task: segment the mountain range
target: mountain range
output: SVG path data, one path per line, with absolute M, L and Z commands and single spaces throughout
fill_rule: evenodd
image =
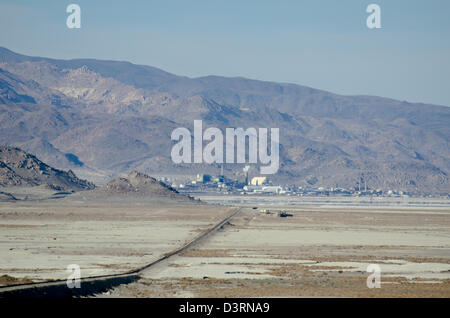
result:
M 176 127 L 186 127 L 192 130 L 194 120 L 202 120 L 205 127 L 253 127 L 280 128 L 280 168 L 277 174 L 269 177 L 276 183 L 316 187 L 354 187 L 363 180 L 369 188 L 388 190 L 393 189 L 418 193 L 448 194 L 450 189 L 449 179 L 450 165 L 450 107 L 408 102 L 373 96 L 345 96 L 294 84 L 268 82 L 248 79 L 211 76 L 192 78 L 175 75 L 153 67 L 133 64 L 128 62 L 87 59 L 62 60 L 25 56 L 0 47 L 0 143 L 19 147 L 38 156 L 42 160 L 60 169 L 72 169 L 77 175 L 101 184 L 112 178 L 135 170 L 152 175 L 192 175 L 198 173 L 220 174 L 220 167 L 216 165 L 171 163 L 170 153 L 173 143 L 169 136 Z M 225 176 L 240 177 L 243 165 L 229 164 L 224 166 Z M 259 169 L 253 168 L 249 171 L 256 175 Z

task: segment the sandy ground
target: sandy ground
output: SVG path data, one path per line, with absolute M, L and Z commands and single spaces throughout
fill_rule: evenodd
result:
M 165 206 L 142 203 L 136 204 L 132 202 L 112 205 L 107 202 L 84 202 L 64 199 L 59 200 L 0 202 L 0 285 L 55 279 L 66 279 L 69 275 L 66 269 L 69 264 L 76 264 L 80 266 L 82 277 L 125 272 L 147 264 L 188 241 L 229 213 L 230 209 L 207 206 L 179 206 L 169 205 Z
M 277 197 L 272 199 L 265 197 L 247 199 L 240 203 L 244 208 L 227 226 L 208 237 L 199 244 L 146 270 L 139 281 L 118 287 L 98 297 L 301 297 L 305 296 L 396 297 L 450 297 L 450 201 L 443 199 L 423 199 L 404 201 L 397 199 L 375 202 L 347 199 L 334 201 L 328 198 L 302 200 Z M 67 278 L 66 266 L 70 264 L 79 264 L 83 277 L 124 272 L 147 264 L 188 241 L 226 216 L 235 209 L 226 206 L 194 205 L 181 206 L 117 200 L 108 202 L 86 201 L 77 196 L 61 199 L 40 200 L 52 193 L 44 189 L 34 191 L 22 190 L 13 194 L 32 201 L 0 202 L 0 284 L 4 285 L 43 280 Z M 381 288 L 367 288 L 368 264 L 378 264 L 381 270 Z M 223 204 L 238 203 L 242 199 L 234 197 L 227 198 L 213 199 Z M 285 209 L 293 217 L 282 218 L 276 213 Z
M 261 206 L 257 209 L 247 208 L 240 215 L 233 218 L 230 225 L 209 238 L 199 246 L 146 271 L 140 281 L 114 289 L 108 296 L 121 297 L 266 297 L 341 296 L 358 297 L 450 297 L 450 209 L 441 203 L 434 206 L 392 206 L 388 204 L 379 206 L 331 205 L 318 204 L 302 206 Z M 366 272 L 368 264 L 378 264 L 381 270 L 381 288 L 368 289 L 366 281 L 370 273 Z M 276 214 L 265 214 L 264 210 L 275 212 L 285 208 L 293 217 L 281 218 Z

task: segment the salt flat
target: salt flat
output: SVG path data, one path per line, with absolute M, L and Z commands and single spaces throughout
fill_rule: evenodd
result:
M 111 204 L 107 202 L 79 202 L 58 199 L 58 200 L 4 202 L 0 203 L 0 270 L 1 284 L 5 284 L 56 279 L 64 279 L 68 277 L 66 269 L 69 264 L 80 265 L 82 277 L 121 273 L 143 266 L 155 260 L 164 254 L 179 247 L 225 216 L 229 209 L 200 205 L 190 205 L 184 206 L 170 205 L 166 206 L 142 203 L 126 202 Z
M 326 203 L 298 205 L 289 203 L 283 206 L 279 200 L 274 200 L 277 204 L 266 205 L 257 199 L 245 202 L 243 212 L 231 219 L 231 224 L 214 234 L 201 244 L 145 272 L 141 280 L 125 286 L 119 286 L 110 295 L 117 296 L 163 297 L 167 296 L 234 297 L 265 296 L 297 297 L 310 296 L 414 297 L 450 297 L 450 207 L 445 200 L 435 205 L 418 204 L 414 206 L 385 204 L 367 206 Z M 369 264 L 380 265 L 382 285 L 381 289 L 369 289 L 366 284 L 368 274 L 366 270 Z M 282 209 L 288 211 L 293 217 L 281 218 L 276 212 Z M 258 209 L 250 208 L 257 205 Z
M 450 203 L 444 200 L 435 200 L 429 204 L 423 199 L 413 204 L 363 204 L 313 200 L 299 204 L 277 198 L 266 206 L 267 199 L 254 197 L 242 204 L 242 212 L 231 219 L 229 223 L 193 247 L 144 271 L 141 280 L 115 288 L 101 297 L 240 297 L 263 296 L 283 297 L 324 296 L 390 297 L 450 297 Z M 81 195 L 60 199 L 7 202 L 0 203 L 0 275 L 2 284 L 15 284 L 23 282 L 67 278 L 66 266 L 70 264 L 79 264 L 83 277 L 125 272 L 147 264 L 182 245 L 229 214 L 234 208 L 226 205 L 226 198 L 220 198 L 222 206 L 190 204 L 166 204 L 128 200 L 95 201 L 85 200 Z M 380 265 L 382 285 L 380 289 L 369 289 L 366 284 L 368 264 Z M 285 209 L 293 217 L 280 218 L 277 213 Z M 229 200 L 235 204 L 235 197 Z

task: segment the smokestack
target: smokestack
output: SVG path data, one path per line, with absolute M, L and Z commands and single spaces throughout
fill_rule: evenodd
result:
M 248 185 L 248 173 L 250 166 L 246 165 L 248 166 L 245 166 L 243 169 L 244 174 L 245 172 L 245 184 Z

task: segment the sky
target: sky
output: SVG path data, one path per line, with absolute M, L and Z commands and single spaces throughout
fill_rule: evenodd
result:
M 153 66 L 178 75 L 193 77 L 216 75 L 231 77 L 237 76 L 268 81 L 295 83 L 346 95 L 375 95 L 413 102 L 421 102 L 450 106 L 450 1 L 446 0 L 291 0 L 180 0 L 112 1 L 90 0 L 0 0 L 0 45 L 21 54 L 65 59 L 76 58 L 91 58 L 128 61 Z M 367 6 L 373 2 L 381 7 L 381 29 L 370 29 L 366 26 Z M 81 29 L 68 29 L 66 7 L 73 2 L 81 7 Z

